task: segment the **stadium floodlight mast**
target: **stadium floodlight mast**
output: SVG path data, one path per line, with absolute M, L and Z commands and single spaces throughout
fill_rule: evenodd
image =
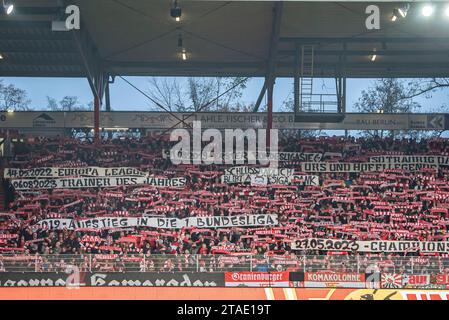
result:
M 14 4 L 12 2 L 3 0 L 3 7 L 7 15 L 9 15 L 13 13 L 14 9 Z

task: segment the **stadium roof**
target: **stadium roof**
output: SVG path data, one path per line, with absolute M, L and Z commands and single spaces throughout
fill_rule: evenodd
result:
M 273 37 L 274 2 L 208 1 L 196 1 L 178 0 L 182 10 L 181 23 L 176 23 L 169 13 L 171 0 L 76 0 L 66 4 L 76 3 L 81 9 L 81 36 L 77 42 L 74 32 L 52 32 L 51 21 L 55 20 L 60 9 L 57 0 L 15 0 L 16 8 L 15 14 L 10 16 L 0 15 L 0 53 L 5 57 L 0 63 L 0 74 L 4 76 L 46 76 L 79 77 L 87 75 L 79 49 L 79 43 L 89 58 L 108 75 L 213 76 L 266 76 L 271 49 L 277 39 L 276 76 L 294 76 L 295 48 L 300 44 L 315 44 L 315 77 L 334 77 L 337 70 L 345 66 L 347 77 L 436 77 L 449 75 L 449 19 L 440 14 L 428 19 L 419 15 L 419 3 L 413 4 L 406 18 L 392 23 L 390 19 L 395 5 L 390 3 L 379 3 L 382 17 L 380 30 L 367 30 L 365 26 L 365 8 L 369 3 L 285 2 L 280 17 L 280 31 L 278 37 Z M 188 56 L 187 61 L 182 61 L 178 41 L 181 33 Z M 371 61 L 370 57 L 375 49 L 377 56 L 376 62 Z

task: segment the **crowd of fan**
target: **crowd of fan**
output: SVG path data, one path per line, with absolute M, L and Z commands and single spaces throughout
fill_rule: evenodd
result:
M 66 167 L 96 166 L 103 167 L 132 167 L 164 177 L 187 177 L 187 185 L 183 187 L 124 186 L 104 189 L 94 188 L 84 189 L 15 191 L 5 179 L 6 192 L 14 195 L 5 212 L 0 215 L 0 254 L 33 255 L 95 254 L 102 258 L 90 263 L 89 268 L 123 270 L 118 263 L 108 264 L 118 257 L 127 256 L 137 269 L 160 271 L 185 268 L 189 265 L 201 270 L 218 269 L 246 261 L 248 254 L 274 258 L 284 262 L 268 263 L 255 259 L 253 267 L 282 269 L 301 268 L 301 255 L 341 255 L 348 260 L 360 253 L 316 251 L 291 251 L 291 239 L 312 238 L 363 240 L 403 240 L 446 241 L 449 222 L 449 171 L 442 165 L 438 170 L 426 169 L 416 173 L 390 169 L 383 172 L 339 173 L 320 173 L 320 186 L 304 186 L 298 185 L 270 186 L 231 185 L 220 183 L 225 165 L 174 165 L 162 154 L 173 145 L 165 139 L 141 138 L 107 140 L 99 144 L 60 137 L 54 138 L 38 138 L 15 144 L 15 157 L 3 160 L 3 168 Z M 201 229 L 195 228 L 176 230 L 148 228 L 120 228 L 97 230 L 49 230 L 32 228 L 39 220 L 50 218 L 75 218 L 107 216 L 140 216 L 144 213 L 154 215 L 183 218 L 199 215 L 278 214 L 279 226 L 274 227 Z M 351 162 L 366 162 L 369 156 L 390 154 L 405 155 L 443 155 L 449 152 L 449 140 L 440 138 L 420 141 L 408 139 L 322 137 L 302 139 L 285 138 L 279 141 L 280 151 L 330 154 L 326 161 Z M 297 162 L 281 163 L 299 173 Z M 152 257 L 158 255 L 168 256 L 160 266 Z M 34 259 L 33 269 L 47 267 L 42 260 L 37 267 Z M 385 261 L 402 254 L 382 255 Z M 408 252 L 407 255 L 426 256 L 418 252 Z M 193 255 L 204 257 L 197 262 Z M 6 260 L 0 263 L 1 271 Z M 379 254 L 364 254 L 369 257 Z

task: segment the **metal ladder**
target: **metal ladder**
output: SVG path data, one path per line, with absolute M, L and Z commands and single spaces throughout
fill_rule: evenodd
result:
M 302 45 L 301 50 L 301 66 L 300 89 L 300 107 L 301 111 L 312 111 L 312 101 L 313 83 L 314 61 L 314 45 Z

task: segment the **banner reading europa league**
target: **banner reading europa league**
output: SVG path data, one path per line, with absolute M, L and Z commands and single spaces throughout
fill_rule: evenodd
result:
M 10 178 L 14 179 L 23 178 L 52 178 L 75 177 L 112 177 L 135 176 L 143 177 L 148 176 L 149 173 L 143 172 L 138 169 L 130 167 L 113 167 L 109 168 L 97 167 L 80 167 L 70 168 L 48 167 L 41 167 L 39 168 L 22 169 L 12 168 L 6 168 L 4 171 L 4 178 Z

